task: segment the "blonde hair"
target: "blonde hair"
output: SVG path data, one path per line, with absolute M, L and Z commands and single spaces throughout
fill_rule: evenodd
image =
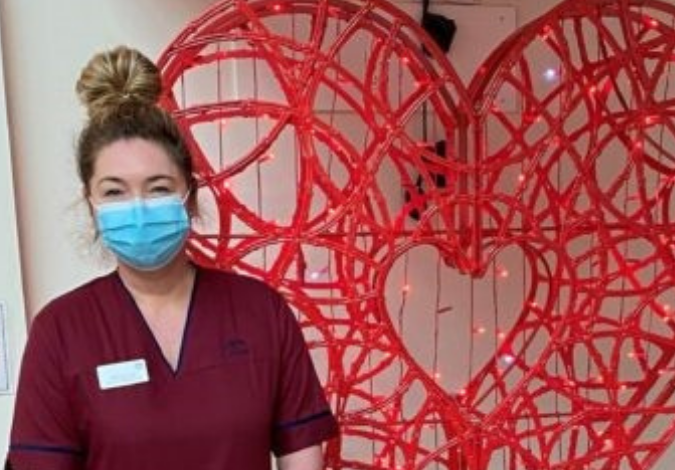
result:
M 153 62 L 136 50 L 121 46 L 107 52 L 96 54 L 84 68 L 76 85 L 76 91 L 82 103 L 87 109 L 90 120 L 103 119 L 110 113 L 119 113 L 129 102 L 151 106 L 156 104 L 159 99 L 162 90 L 161 77 L 159 71 Z
M 141 138 L 160 144 L 180 170 L 189 186 L 193 186 L 192 162 L 189 151 L 178 125 L 169 112 L 161 108 L 158 104 L 162 91 L 161 74 L 153 62 L 137 50 L 124 46 L 120 46 L 110 50 L 96 54 L 84 67 L 76 85 L 76 91 L 80 100 L 87 110 L 88 120 L 79 137 L 77 147 L 77 165 L 80 178 L 88 195 L 90 181 L 93 175 L 97 155 L 106 146 L 123 139 Z

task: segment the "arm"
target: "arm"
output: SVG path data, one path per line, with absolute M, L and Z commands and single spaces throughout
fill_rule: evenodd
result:
M 5 470 L 15 469 L 20 470 L 84 470 L 84 448 L 80 440 L 68 386 L 63 373 L 64 359 L 60 341 L 56 334 L 52 324 L 46 322 L 41 312 L 31 325 L 25 350 L 23 356 L 16 396 L 8 457 L 5 466 Z
M 338 424 L 332 412 L 315 370 L 299 324 L 293 313 L 280 296 L 278 296 L 276 324 L 278 335 L 275 346 L 277 351 L 279 376 L 277 380 L 272 433 L 272 451 L 277 457 L 279 470 L 319 470 L 323 468 L 321 443 L 338 435 Z
M 320 444 L 317 444 L 283 456 L 277 459 L 277 466 L 278 470 L 321 470 L 323 467 L 323 457 Z

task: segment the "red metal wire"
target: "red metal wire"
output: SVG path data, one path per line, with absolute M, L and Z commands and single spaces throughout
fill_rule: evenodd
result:
M 169 91 L 164 102 L 181 121 L 194 152 L 202 200 L 211 201 L 216 215 L 210 227 L 195 232 L 189 249 L 197 262 L 260 276 L 281 289 L 299 313 L 312 351 L 328 365 L 321 375 L 341 423 L 342 437 L 327 448 L 329 469 L 650 469 L 672 440 L 675 430 L 675 347 L 672 200 L 675 171 L 674 99 L 670 86 L 675 50 L 675 5 L 658 1 L 569 0 L 518 31 L 485 62 L 470 85 L 463 85 L 451 65 L 412 19 L 384 1 L 330 0 L 222 1 L 186 27 L 159 59 Z M 439 262 L 448 270 L 492 288 L 491 349 L 460 390 L 448 387 L 414 350 L 407 333 L 418 317 L 407 284 L 398 289 L 393 279 L 422 253 L 432 253 L 429 277 Z M 523 270 L 518 305 L 503 304 L 506 294 L 496 288 L 508 272 L 498 264 L 515 253 Z M 436 155 L 418 125 L 424 109 L 434 131 L 427 139 L 446 140 L 446 155 Z M 468 290 L 449 293 L 476 311 L 453 311 L 451 315 L 478 315 L 480 300 Z M 449 337 L 436 325 L 433 329 L 434 365 L 450 359 L 437 353 Z M 517 111 L 500 105 L 504 92 L 517 97 Z M 293 188 L 292 198 L 274 199 L 278 185 Z M 450 310 L 434 299 L 434 324 Z M 242 81 L 255 62 L 256 84 Z M 280 203 L 292 206 L 285 214 L 274 211 Z

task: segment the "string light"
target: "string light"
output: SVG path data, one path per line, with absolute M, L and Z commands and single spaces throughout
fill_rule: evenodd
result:
M 558 74 L 557 69 L 553 68 L 548 68 L 544 71 L 543 75 L 545 80 L 549 82 L 553 82 L 559 79 Z
M 654 18 L 646 16 L 645 18 L 645 22 L 648 26 L 652 28 L 657 28 L 659 25 L 659 21 Z
M 614 443 L 613 439 L 611 439 L 607 438 L 609 439 L 604 439 L 603 444 L 603 450 L 608 451 L 610 451 L 614 449 Z
M 645 117 L 644 120 L 645 125 L 652 125 L 658 122 L 658 116 L 654 115 L 649 115 Z
M 515 363 L 516 359 L 514 355 L 509 353 L 505 353 L 500 356 L 501 361 L 508 366 L 509 366 Z

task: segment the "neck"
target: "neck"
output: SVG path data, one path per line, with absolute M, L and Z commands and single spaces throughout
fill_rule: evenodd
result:
M 157 270 L 151 271 L 141 271 L 120 263 L 118 266 L 118 272 L 121 279 L 124 284 L 135 297 L 142 297 L 146 298 L 171 296 L 183 293 L 191 288 L 195 272 L 194 267 L 184 255 L 179 255 L 169 264 Z

